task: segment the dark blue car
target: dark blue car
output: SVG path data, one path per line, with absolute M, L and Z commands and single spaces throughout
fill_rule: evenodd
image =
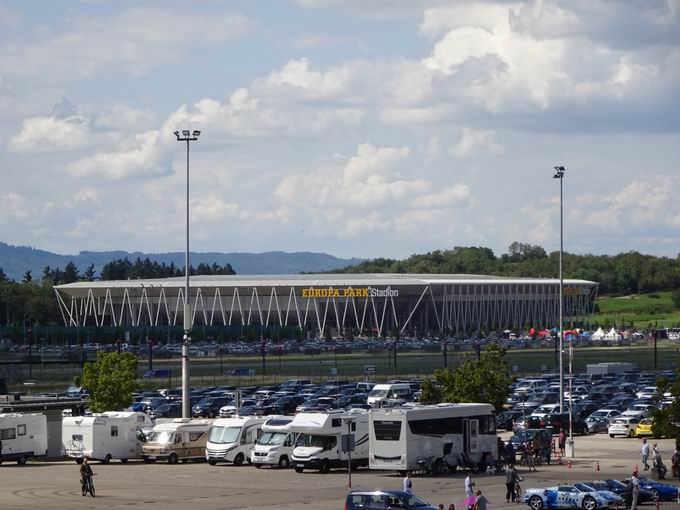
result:
M 678 499 L 680 487 L 665 483 L 658 482 L 654 480 L 646 478 L 639 478 L 640 489 L 651 492 L 655 500 L 666 501 L 677 501 Z
M 426 502 L 415 495 L 404 491 L 392 490 L 371 490 L 367 491 L 353 491 L 348 493 L 345 505 L 345 510 L 362 510 L 367 508 L 391 510 L 394 509 L 412 509 L 416 508 L 420 510 L 438 510 L 437 507 Z

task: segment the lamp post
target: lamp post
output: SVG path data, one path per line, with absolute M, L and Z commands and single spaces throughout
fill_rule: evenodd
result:
M 554 169 L 555 170 L 554 179 L 559 179 L 560 185 L 560 244 L 559 267 L 559 355 L 560 396 L 559 403 L 560 414 L 563 414 L 564 386 L 563 348 L 564 339 L 563 324 L 563 252 L 564 248 L 563 243 L 563 180 L 566 169 L 562 166 L 555 166 Z
M 182 418 L 189 418 L 191 416 L 189 392 L 189 346 L 191 339 L 191 332 L 193 319 L 192 314 L 192 307 L 190 303 L 190 296 L 189 229 L 189 164 L 190 142 L 197 141 L 201 132 L 195 129 L 192 134 L 188 129 L 181 132 L 177 131 L 174 132 L 178 142 L 186 142 L 186 155 L 187 159 L 186 166 L 186 242 L 185 265 L 185 291 L 183 316 L 184 326 L 184 332 L 182 346 Z

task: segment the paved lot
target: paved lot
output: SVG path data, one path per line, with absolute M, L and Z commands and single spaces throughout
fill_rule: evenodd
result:
M 43 508 L 51 510 L 87 508 L 105 508 L 110 509 L 142 507 L 152 510 L 199 509 L 262 509 L 279 510 L 316 509 L 342 509 L 347 486 L 347 473 L 342 471 L 323 476 L 315 472 L 296 474 L 293 470 L 256 469 L 251 466 L 236 467 L 229 465 L 210 466 L 204 463 L 170 465 L 162 464 L 147 465 L 131 462 L 126 465 L 115 462 L 105 466 L 93 463 L 98 498 L 82 498 L 79 492 L 78 466 L 74 462 L 33 463 L 20 467 L 12 463 L 0 466 L 0 509 L 28 509 Z M 597 478 L 629 476 L 638 460 L 639 441 L 630 439 L 611 439 L 605 435 L 576 437 L 576 456 L 571 470 L 565 465 L 540 466 L 537 473 L 523 473 L 523 488 L 546 486 L 569 480 L 591 480 Z M 414 492 L 434 504 L 455 502 L 458 509 L 463 508 L 463 474 L 435 478 L 414 476 Z M 478 475 L 475 482 L 492 503 L 493 509 L 505 509 L 518 506 L 505 504 L 504 478 L 500 475 Z M 352 474 L 354 488 L 401 488 L 401 478 L 397 475 L 361 470 Z M 659 441 L 664 461 L 669 468 L 673 445 L 671 440 Z M 663 503 L 662 508 L 680 508 L 677 504 Z M 599 460 L 601 472 L 595 471 Z

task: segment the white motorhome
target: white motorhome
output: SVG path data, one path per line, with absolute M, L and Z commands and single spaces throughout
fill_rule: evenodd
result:
M 351 467 L 368 466 L 368 413 L 363 410 L 355 410 L 350 412 L 336 411 L 330 411 L 326 413 L 300 413 L 295 416 L 291 425 L 291 429 L 301 433 L 297 441 L 297 445 L 292 454 L 293 465 L 296 472 L 301 473 L 305 469 L 317 469 L 322 473 L 328 473 L 331 468 L 342 467 L 346 468 L 348 460 L 348 453 L 343 452 L 341 446 L 341 436 L 348 433 L 347 425 L 343 423 L 343 419 L 351 419 L 351 432 L 354 436 L 354 449 L 351 453 Z
M 263 416 L 236 416 L 229 418 L 220 418 L 215 420 L 211 426 L 206 445 L 205 456 L 210 465 L 215 465 L 219 462 L 230 462 L 236 465 L 241 465 L 244 461 L 251 462 L 251 451 L 255 445 L 255 441 L 259 438 L 262 432 L 262 425 L 271 417 Z
M 257 469 L 264 465 L 277 466 L 281 468 L 288 468 L 290 465 L 293 451 L 296 446 L 296 441 L 299 433 L 292 429 L 293 417 L 272 417 L 265 422 L 262 427 L 262 435 L 257 441 L 251 452 L 251 462 Z
M 204 459 L 207 434 L 213 420 L 177 418 L 167 422 L 157 423 L 147 437 L 147 441 L 143 446 L 142 458 L 146 462 L 152 462 L 158 460 L 165 460 L 170 464 L 176 464 L 180 459 L 183 463 L 193 459 Z
M 20 465 L 24 465 L 30 457 L 46 457 L 48 447 L 47 428 L 47 417 L 42 414 L 24 414 L 11 413 L 7 414 L 0 414 L 0 465 L 4 461 L 15 461 Z
M 412 400 L 412 392 L 408 383 L 390 383 L 386 384 L 375 384 L 367 397 L 367 403 L 372 406 L 379 407 L 381 403 L 387 400 L 393 400 L 400 399 L 408 402 Z
M 62 454 L 73 459 L 80 464 L 84 458 L 99 460 L 104 463 L 108 463 L 113 459 L 118 459 L 122 462 L 141 457 L 143 444 L 145 439 L 142 429 L 152 427 L 153 423 L 145 413 L 139 412 L 109 412 L 96 414 L 89 416 L 63 417 L 62 422 Z
M 421 462 L 425 462 L 437 473 L 445 464 L 453 467 L 466 466 L 470 463 L 479 464 L 491 459 L 498 460 L 496 426 L 493 406 L 489 404 L 458 404 L 421 405 L 398 408 L 372 410 L 369 414 L 369 465 L 371 469 L 406 471 L 419 469 Z

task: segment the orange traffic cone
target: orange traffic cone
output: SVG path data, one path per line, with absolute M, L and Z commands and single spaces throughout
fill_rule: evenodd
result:
M 600 467 L 599 462 L 598 460 L 596 466 L 596 471 L 598 472 L 600 471 Z
M 571 460 L 568 460 L 568 461 L 567 465 L 568 469 L 572 469 L 572 464 Z

